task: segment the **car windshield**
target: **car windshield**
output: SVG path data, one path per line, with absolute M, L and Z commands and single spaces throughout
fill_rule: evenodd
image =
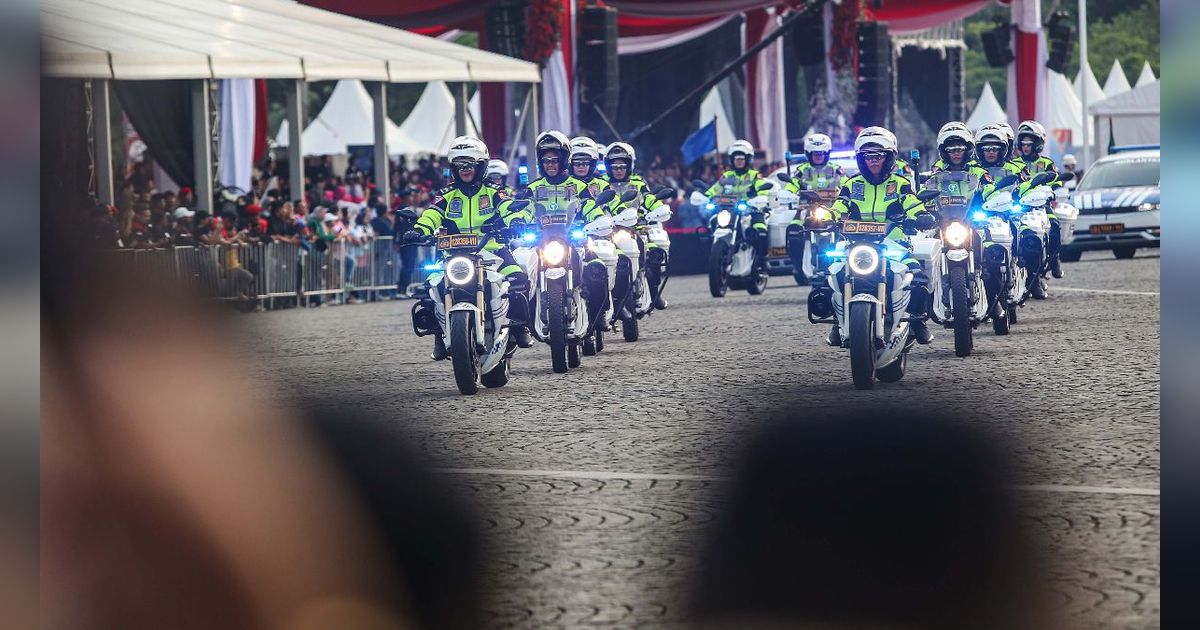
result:
M 1080 191 L 1114 187 L 1149 186 L 1158 186 L 1160 179 L 1160 165 L 1158 157 L 1132 160 L 1120 160 L 1095 164 L 1092 168 L 1088 169 L 1078 187 Z

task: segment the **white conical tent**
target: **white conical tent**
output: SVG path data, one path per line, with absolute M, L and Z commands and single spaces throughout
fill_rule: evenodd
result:
M 1157 79 L 1148 61 L 1145 61 L 1139 77 L 1136 82 L 1135 87 L 1141 87 L 1157 80 Z
M 974 109 L 966 121 L 966 126 L 973 132 L 988 124 L 1003 122 L 1007 121 L 1007 115 L 995 96 L 989 81 L 985 83 Z
M 721 149 L 729 147 L 736 139 L 729 118 L 721 101 L 719 89 L 714 86 L 708 93 L 700 105 L 698 126 L 702 127 L 712 121 L 715 116 L 717 120 L 717 146 Z
M 1103 88 L 1105 98 L 1109 98 L 1130 90 L 1131 87 L 1120 63 L 1119 59 L 1115 59 Z
M 1082 104 L 1066 76 L 1058 72 L 1048 71 L 1047 117 L 1043 122 L 1048 133 L 1047 154 L 1054 159 L 1060 159 L 1063 154 L 1071 151 L 1082 142 Z
M 428 153 L 443 155 L 448 151 L 450 142 L 455 136 L 455 104 L 452 94 L 444 82 L 436 81 L 429 83 L 407 118 L 401 123 L 399 130 L 409 142 L 401 153 Z M 467 133 L 479 137 L 479 132 L 468 119 Z
M 348 146 L 374 145 L 373 100 L 359 80 L 340 80 L 318 116 L 302 132 L 303 155 L 338 155 L 348 153 Z M 387 118 L 385 131 L 389 155 L 397 155 L 405 152 L 413 144 L 393 121 Z M 274 139 L 277 147 L 286 147 L 289 143 L 289 127 L 285 119 Z
M 1083 66 L 1073 82 L 1073 89 L 1077 96 L 1082 100 L 1080 89 L 1081 83 L 1086 82 L 1087 97 L 1089 104 L 1096 103 L 1105 98 L 1104 92 L 1088 64 Z

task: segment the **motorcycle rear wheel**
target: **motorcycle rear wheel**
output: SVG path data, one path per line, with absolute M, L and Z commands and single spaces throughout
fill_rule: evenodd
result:
M 875 319 L 873 311 L 874 305 L 868 302 L 852 302 L 849 307 L 848 324 L 850 360 L 853 383 L 858 390 L 873 389 L 875 377 L 875 363 L 876 353 L 874 340 L 875 336 Z
M 460 392 L 465 395 L 472 395 L 478 392 L 479 386 L 479 361 L 476 350 L 475 331 L 472 312 L 458 311 L 450 313 L 451 356 L 456 384 Z
M 973 343 L 973 333 L 970 318 L 969 290 L 967 284 L 967 269 L 963 266 L 955 265 L 950 268 L 949 272 L 951 295 L 951 306 L 954 325 L 954 343 L 956 356 L 965 357 L 971 354 Z

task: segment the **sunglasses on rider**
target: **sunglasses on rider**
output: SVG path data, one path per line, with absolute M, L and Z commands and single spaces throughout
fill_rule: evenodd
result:
M 945 149 L 947 153 L 960 153 L 966 151 L 966 146 L 962 145 L 958 145 L 954 146 L 949 146 Z
M 592 162 L 588 159 L 576 159 L 571 161 L 571 165 L 575 167 L 584 167 L 591 166 Z
M 871 151 L 862 153 L 863 158 L 868 161 L 877 161 L 884 160 L 887 156 L 887 152 L 881 151 Z
M 551 156 L 548 156 L 540 158 L 541 163 L 546 164 L 559 164 L 561 160 L 557 157 Z
M 628 164 L 621 162 L 615 162 L 611 164 L 610 168 L 614 170 L 619 169 L 628 169 Z
M 1027 146 L 1031 147 L 1034 146 L 1035 142 L 1031 140 L 1022 140 L 1018 142 L 1018 145 L 1023 147 Z

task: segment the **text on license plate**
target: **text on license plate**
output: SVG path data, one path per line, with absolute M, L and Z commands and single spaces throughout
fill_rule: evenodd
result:
M 1105 234 L 1122 233 L 1124 230 L 1124 223 L 1102 223 L 1089 226 L 1089 232 L 1092 234 Z
M 773 258 L 777 258 L 788 257 L 788 251 L 786 246 L 781 247 L 770 247 L 768 253 L 768 257 Z

